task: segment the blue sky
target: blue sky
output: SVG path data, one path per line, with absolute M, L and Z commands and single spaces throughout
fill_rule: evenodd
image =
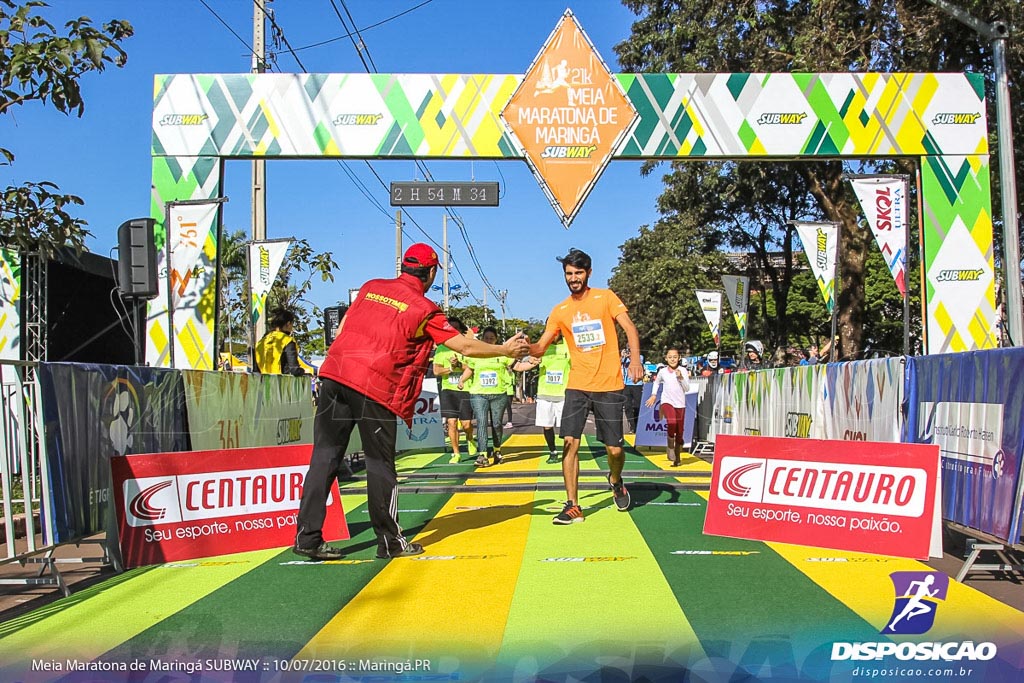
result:
M 250 70 L 249 50 L 198 0 L 51 0 L 46 16 L 56 23 L 84 14 L 99 23 L 115 18 L 129 20 L 136 33 L 126 44 L 128 66 L 89 76 L 82 82 L 87 111 L 82 119 L 64 116 L 38 104 L 27 105 L 0 120 L 0 140 L 18 156 L 13 167 L 0 168 L 0 184 L 53 180 L 65 192 L 81 196 L 87 203 L 75 213 L 89 222 L 91 251 L 108 256 L 116 245 L 116 227 L 129 218 L 148 215 L 153 76 L 160 73 L 238 73 Z M 594 260 L 593 286 L 604 286 L 620 255 L 619 246 L 642 226 L 657 220 L 655 201 L 661 190 L 660 173 L 641 179 L 638 162 L 617 161 L 610 164 L 569 230 L 564 229 L 524 162 L 433 161 L 427 164 L 436 180 L 489 180 L 501 182 L 504 191 L 499 208 L 459 209 L 478 261 L 494 288 L 507 291 L 508 316 L 542 319 L 568 293 L 555 258 L 574 246 L 590 253 Z M 321 307 L 347 298 L 347 290 L 370 278 L 394 274 L 394 213 L 386 191 L 361 161 L 347 164 L 370 190 L 380 208 L 364 197 L 335 161 L 268 161 L 268 238 L 303 237 L 318 251 L 332 251 L 339 266 L 335 283 L 316 284 L 310 299 Z M 370 55 L 380 73 L 524 73 L 566 8 L 565 0 L 523 0 L 505 1 L 433 0 L 411 12 L 362 33 Z M 362 73 L 365 69 L 348 37 L 308 50 L 300 47 L 345 35 L 329 0 L 275 0 L 270 4 L 286 37 L 310 73 Z M 613 73 L 620 71 L 611 47 L 627 37 L 634 15 L 614 0 L 586 0 L 571 8 Z M 224 230 L 250 230 L 250 162 L 228 161 L 225 176 Z M 357 26 L 367 27 L 421 4 L 422 0 L 346 0 Z M 466 286 L 481 300 L 484 287 L 457 229 L 448 226 L 453 260 L 452 283 Z M 205 0 L 246 43 L 252 44 L 252 3 L 248 0 Z M 379 161 L 372 164 L 385 182 L 422 178 L 411 161 Z M 441 242 L 441 209 L 411 209 L 408 215 L 436 241 Z M 283 46 L 277 51 L 275 72 L 303 71 Z M 422 232 L 407 219 L 407 241 L 427 241 Z M 487 304 L 499 310 L 490 293 Z

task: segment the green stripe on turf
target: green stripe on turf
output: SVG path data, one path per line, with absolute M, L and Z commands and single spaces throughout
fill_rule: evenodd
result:
M 220 653 L 235 657 L 272 657 L 289 658 L 297 652 L 386 565 L 387 561 L 373 560 L 376 550 L 376 538 L 367 516 L 361 513 L 365 506 L 361 505 L 345 515 L 353 538 L 335 544 L 348 550 L 344 560 L 365 560 L 357 564 L 307 563 L 289 551 L 281 552 L 243 577 L 224 586 L 204 599 L 152 626 L 106 655 L 108 659 L 128 659 L 166 656 L 187 648 L 181 655 L 185 659 L 211 657 Z M 403 528 L 410 539 L 435 515 L 447 499 L 447 495 L 399 494 L 399 509 L 423 509 L 427 512 L 399 513 Z
M 572 675 L 582 679 L 597 668 L 602 658 L 634 657 L 638 643 L 660 661 L 672 662 L 676 668 L 702 655 L 697 640 L 649 548 L 628 514 L 616 511 L 609 491 L 582 491 L 580 496 L 586 521 L 562 527 L 550 522 L 562 505 L 544 492 L 537 492 L 537 504 L 548 508 L 548 515 L 534 515 L 499 657 L 499 674 L 515 671 L 518 678 L 559 679 Z M 594 467 L 585 461 L 581 465 L 584 470 Z M 631 596 L 644 596 L 642 605 Z
M 706 502 L 694 492 L 642 492 L 650 497 L 634 495 L 634 509 L 629 513 L 662 568 L 675 597 L 692 624 L 708 656 L 740 664 L 748 675 L 788 676 L 795 671 L 823 681 L 822 667 L 829 668 L 829 652 L 833 641 L 879 640 L 879 632 L 763 543 L 702 534 Z M 700 506 L 663 505 L 670 502 L 696 503 Z M 680 550 L 690 554 L 673 554 Z
M 276 552 L 264 550 L 238 554 L 208 562 L 174 563 L 143 571 L 133 571 L 126 577 L 116 577 L 102 584 L 83 598 L 74 595 L 39 611 L 47 616 L 0 640 L 0 661 L 6 665 L 20 659 L 33 658 L 63 661 L 67 659 L 90 660 L 157 623 L 188 610 L 189 606 L 202 601 L 226 584 L 253 571 Z M 15 680 L 0 672 L 0 680 Z

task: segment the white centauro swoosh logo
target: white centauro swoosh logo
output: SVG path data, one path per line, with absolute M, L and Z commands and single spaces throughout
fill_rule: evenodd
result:
M 739 481 L 742 476 L 749 472 L 759 468 L 763 465 L 762 461 L 757 463 L 751 463 L 741 466 L 727 474 L 722 481 L 722 488 L 727 492 L 732 495 L 740 497 L 747 497 L 752 489 Z
M 162 519 L 166 514 L 166 508 L 163 507 L 157 508 L 152 507 L 150 502 L 154 496 L 164 489 L 172 485 L 173 480 L 166 480 L 153 485 L 141 491 L 132 499 L 129 505 L 129 509 L 130 513 L 139 519 L 153 521 Z

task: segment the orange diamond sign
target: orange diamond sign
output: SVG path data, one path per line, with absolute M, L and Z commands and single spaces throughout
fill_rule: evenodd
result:
M 570 224 L 624 136 L 629 131 L 637 117 L 635 110 L 570 11 L 566 11 L 502 113 L 505 123 L 524 151 L 532 171 L 566 227 Z

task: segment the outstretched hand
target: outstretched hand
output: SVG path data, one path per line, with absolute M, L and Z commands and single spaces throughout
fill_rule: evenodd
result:
M 511 337 L 502 344 L 508 357 L 519 359 L 529 355 L 530 344 L 526 334 L 522 332 L 519 332 Z

